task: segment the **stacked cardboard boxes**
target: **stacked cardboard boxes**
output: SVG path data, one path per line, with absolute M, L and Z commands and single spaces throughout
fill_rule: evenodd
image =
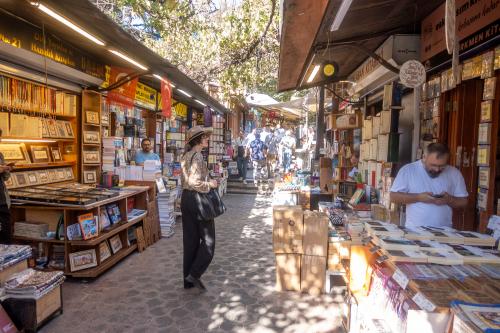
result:
M 300 291 L 316 295 L 324 290 L 328 244 L 328 218 L 326 214 L 317 212 L 305 211 L 299 206 L 275 206 L 273 210 L 273 249 L 276 255 L 276 290 Z

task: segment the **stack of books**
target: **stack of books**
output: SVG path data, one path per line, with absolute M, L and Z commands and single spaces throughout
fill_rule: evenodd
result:
M 48 224 L 44 223 L 40 223 L 23 221 L 19 221 L 14 224 L 14 236 L 22 237 L 39 239 L 43 239 L 47 237 L 47 232 L 49 231 Z
M 0 270 L 3 270 L 20 262 L 31 257 L 32 255 L 32 248 L 28 245 L 10 245 L 0 244 Z
M 103 147 L 102 158 L 102 171 L 114 171 L 116 155 L 116 149 L 123 149 L 123 141 L 121 137 L 104 137 L 102 140 Z
M 496 332 L 500 331 L 500 323 L 498 319 L 500 316 L 500 304 L 478 304 L 460 301 L 453 301 L 451 304 L 451 309 L 454 316 L 453 323 L 453 332 Z
M 168 237 L 172 236 L 175 232 L 174 228 L 176 220 L 175 209 L 175 202 L 177 198 L 177 191 L 173 190 L 170 190 L 164 193 L 158 193 L 158 204 L 160 223 L 161 232 L 163 237 Z
M 62 284 L 65 278 L 62 271 L 54 271 L 48 272 L 38 271 L 30 268 L 25 270 L 10 277 L 5 284 L 5 294 L 7 298 L 26 299 L 38 299 Z

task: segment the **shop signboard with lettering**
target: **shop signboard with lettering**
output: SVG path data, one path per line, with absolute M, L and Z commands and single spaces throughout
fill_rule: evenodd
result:
M 459 52 L 461 53 L 494 38 L 499 35 L 500 27 L 500 0 L 456 0 L 455 5 L 456 19 L 456 38 L 459 42 Z M 446 50 L 446 27 L 445 16 L 446 4 L 444 3 L 422 21 L 421 28 L 422 33 L 421 40 L 421 61 L 424 62 L 441 53 Z
M 105 79 L 105 66 L 95 61 L 83 52 L 70 44 L 47 31 L 44 32 L 40 29 L 34 26 L 4 14 L 0 14 L 0 43 L 6 43 L 18 48 L 26 50 L 46 57 L 54 61 L 100 79 Z

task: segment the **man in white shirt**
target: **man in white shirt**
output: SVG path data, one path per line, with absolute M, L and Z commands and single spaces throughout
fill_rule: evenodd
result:
M 406 204 L 406 227 L 426 226 L 447 227 L 452 227 L 452 208 L 463 208 L 467 206 L 468 195 L 463 177 L 457 168 L 447 165 L 450 153 L 446 145 L 439 143 L 432 143 L 427 147 L 421 160 L 403 166 L 395 179 L 391 189 L 391 202 Z

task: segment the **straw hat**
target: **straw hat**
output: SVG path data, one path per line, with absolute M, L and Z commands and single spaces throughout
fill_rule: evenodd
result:
M 188 143 L 192 141 L 194 139 L 204 134 L 210 135 L 213 131 L 213 127 L 194 126 L 187 131 L 186 138 L 186 142 Z

